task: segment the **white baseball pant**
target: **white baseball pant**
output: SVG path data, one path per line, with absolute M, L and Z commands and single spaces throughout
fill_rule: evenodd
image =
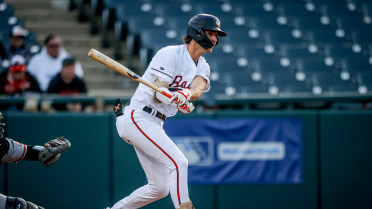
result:
M 174 143 L 166 134 L 163 128 L 163 121 L 148 113 L 139 108 L 134 110 L 127 106 L 124 111 L 124 115 L 117 117 L 116 125 L 119 136 L 128 143 L 133 145 L 142 167 L 145 172 L 148 183 L 135 191 L 115 204 L 111 209 L 133 209 L 142 207 L 150 203 L 160 199 L 166 196 L 170 193 L 175 208 L 179 208 L 180 204 L 190 201 L 188 193 L 188 162 L 184 155 Z

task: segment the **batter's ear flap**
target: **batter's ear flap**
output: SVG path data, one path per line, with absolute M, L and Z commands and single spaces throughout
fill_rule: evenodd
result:
M 199 31 L 201 32 L 201 35 L 199 36 L 198 37 L 196 40 L 202 47 L 207 49 L 212 47 L 213 46 L 213 42 L 209 39 L 204 30 Z

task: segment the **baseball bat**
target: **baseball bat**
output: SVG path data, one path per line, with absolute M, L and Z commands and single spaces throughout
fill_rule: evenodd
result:
M 152 84 L 145 80 L 135 73 L 131 71 L 131 70 L 112 59 L 100 52 L 94 49 L 91 49 L 88 54 L 88 56 L 104 65 L 117 72 L 121 74 L 145 85 L 162 94 L 171 99 L 172 95 L 160 89 L 156 86 Z

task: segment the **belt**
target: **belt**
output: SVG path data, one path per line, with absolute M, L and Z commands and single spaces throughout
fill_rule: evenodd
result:
M 147 106 L 146 105 L 143 109 L 144 111 L 150 114 L 152 114 L 153 110 L 154 112 L 155 117 L 156 117 L 164 121 L 166 118 L 166 116 L 158 111 L 154 110 L 151 108 Z

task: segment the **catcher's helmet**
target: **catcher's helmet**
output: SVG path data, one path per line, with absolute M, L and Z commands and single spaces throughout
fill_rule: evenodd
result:
M 218 18 L 212 15 L 208 14 L 198 14 L 191 18 L 188 23 L 187 31 L 187 35 L 191 36 L 198 44 L 207 49 L 212 47 L 213 45 L 212 41 L 206 35 L 204 30 L 218 31 L 218 36 L 226 36 L 227 34 L 223 31 L 221 30 L 220 26 L 220 22 Z M 217 43 L 218 45 L 218 40 Z

